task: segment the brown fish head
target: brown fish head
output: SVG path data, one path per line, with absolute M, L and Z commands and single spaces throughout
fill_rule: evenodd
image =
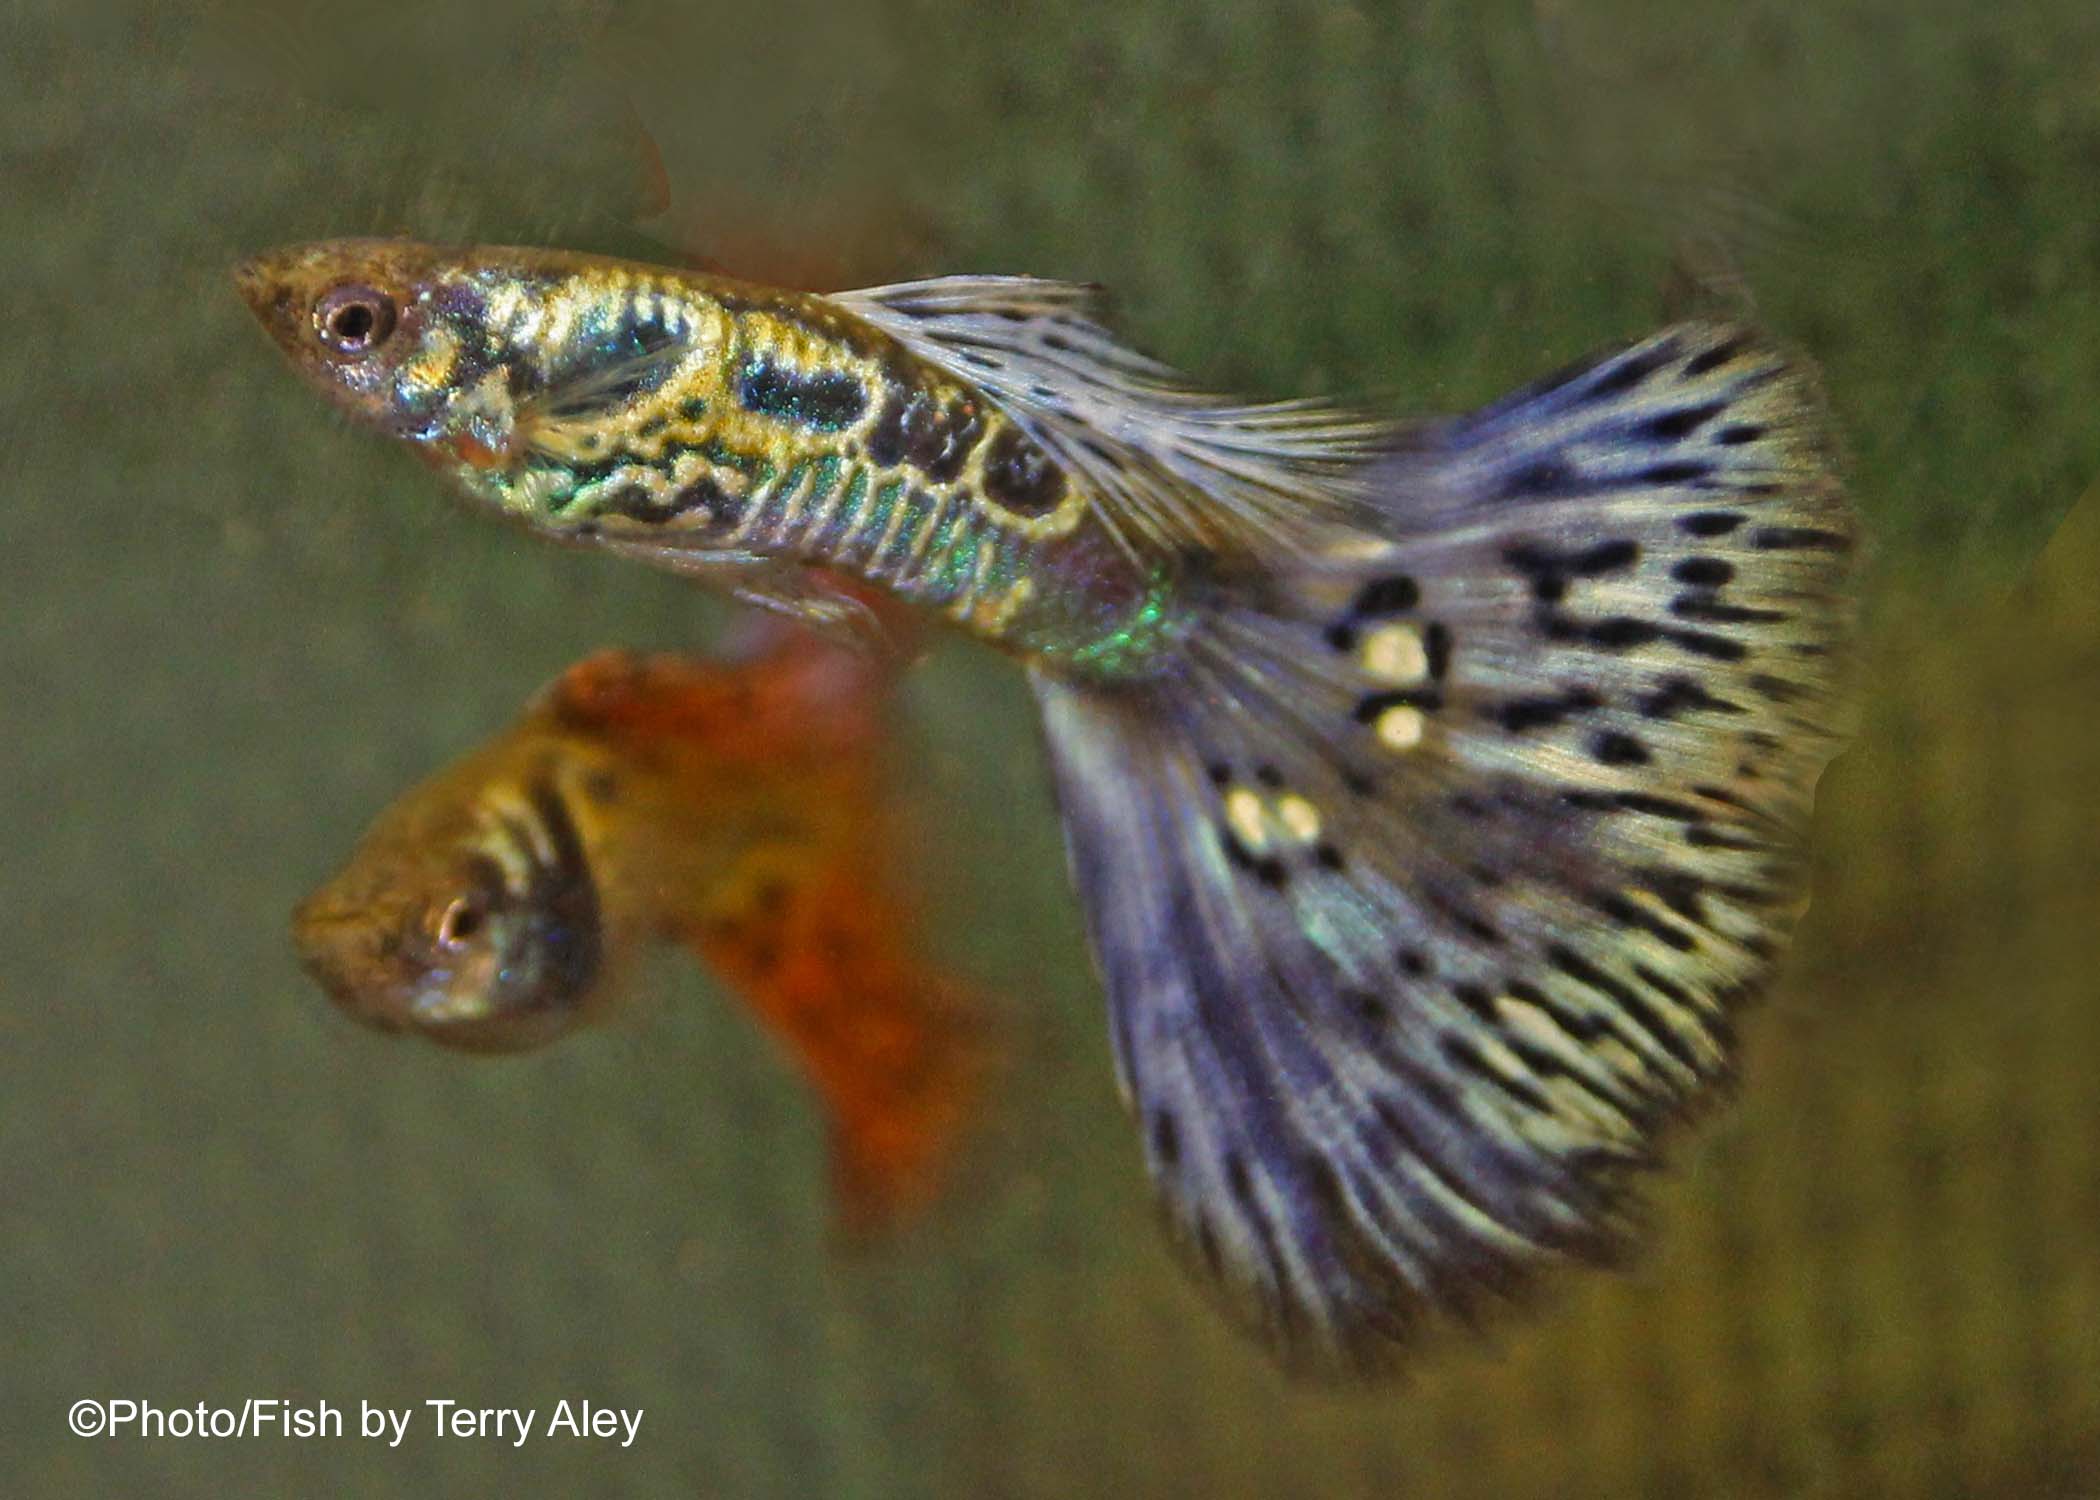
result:
M 302 902 L 293 916 L 293 935 L 302 963 L 339 1008 L 374 1029 L 418 1034 L 448 1047 L 481 1052 L 521 1051 L 546 1044 L 585 1020 L 600 972 L 603 943 L 595 886 L 574 845 L 531 837 L 513 828 L 514 845 L 500 853 L 485 847 L 391 851 L 363 845 L 349 867 Z

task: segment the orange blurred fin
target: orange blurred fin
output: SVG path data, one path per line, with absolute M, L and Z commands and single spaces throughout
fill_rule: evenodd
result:
M 636 146 L 637 162 L 636 186 L 639 198 L 639 215 L 644 218 L 660 217 L 670 211 L 673 199 L 670 177 L 661 147 L 656 137 L 629 104 L 623 107 Z
M 678 934 L 710 970 L 738 993 L 781 1044 L 823 1102 L 829 1121 L 837 1225 L 855 1240 L 896 1227 L 924 1210 L 945 1187 L 978 1112 L 990 1053 L 977 998 L 960 982 L 928 966 L 911 949 L 917 934 L 873 875 L 867 849 L 812 865 L 795 856 L 754 862 L 732 890 L 725 888 L 708 913 Z
M 823 292 L 903 280 L 938 260 L 942 236 L 932 216 L 888 191 L 838 195 L 819 205 L 736 191 L 729 183 L 711 183 L 695 202 L 681 204 L 663 147 L 633 106 L 622 102 L 625 127 L 633 146 L 637 227 L 691 269 L 793 290 Z
M 835 755 L 870 755 L 879 737 L 884 707 L 899 666 L 893 659 L 844 651 L 798 629 L 782 629 L 749 661 L 724 664 L 680 654 L 606 650 L 583 659 L 546 688 L 535 706 L 569 731 L 611 738 L 644 741 L 686 738 L 703 741 L 711 752 L 729 758 L 768 758 L 784 748 Z

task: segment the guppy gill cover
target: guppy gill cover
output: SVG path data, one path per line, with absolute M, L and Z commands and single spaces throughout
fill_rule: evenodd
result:
M 608 548 L 772 603 L 798 604 L 807 566 L 834 568 L 944 617 L 1019 659 L 1039 699 L 1073 875 L 1109 996 L 1118 1069 L 1173 1238 L 1230 1311 L 1297 1369 L 1381 1371 L 1432 1313 L 1472 1313 L 1552 1264 L 1607 1258 L 1628 1234 L 1630 1177 L 1730 1072 L 1735 1011 L 1769 976 L 1803 901 L 1802 844 L 1817 777 L 1838 746 L 1852 535 L 1820 396 L 1808 368 L 1746 326 L 1691 321 L 1598 356 L 1465 417 L 1400 424 L 1314 400 L 1251 405 L 1212 396 L 1113 339 L 1085 288 L 1024 278 L 958 277 L 824 296 L 561 252 L 352 239 L 288 248 L 240 267 L 241 292 L 302 373 L 355 419 L 416 447 L 469 502 L 565 542 Z

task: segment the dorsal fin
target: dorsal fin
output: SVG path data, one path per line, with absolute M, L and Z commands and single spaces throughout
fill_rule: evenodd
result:
M 746 663 L 726 664 L 685 654 L 605 650 L 577 663 L 546 689 L 536 707 L 572 732 L 625 740 L 693 739 L 717 751 L 736 744 L 759 756 L 777 754 L 782 746 L 825 756 L 867 753 L 880 735 L 881 707 L 897 675 L 894 662 L 871 654 L 844 651 L 805 630 L 781 623 Z
M 1097 288 L 1029 277 L 956 276 L 843 293 L 833 300 L 903 343 L 911 352 L 985 392 L 1036 441 L 1097 493 L 1104 518 L 1125 543 L 1155 551 L 1186 547 L 1240 553 L 1300 551 L 1367 513 L 1364 462 L 1392 446 L 1391 426 L 1317 398 L 1252 405 L 1202 393 L 1175 370 L 1121 344 L 1097 319 Z

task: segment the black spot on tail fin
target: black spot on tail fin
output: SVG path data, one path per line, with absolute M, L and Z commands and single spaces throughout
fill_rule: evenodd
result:
M 1424 1321 L 1498 1302 L 1546 1266 L 1609 1258 L 1624 1238 L 1629 1175 L 1655 1160 L 1668 1123 L 1695 1112 L 1731 1072 L 1737 1009 L 1768 979 L 1803 898 L 1801 847 L 1816 778 L 1840 742 L 1851 528 L 1810 377 L 1747 330 L 1688 324 L 1443 427 L 1388 468 L 1386 529 L 1264 574 L 1244 591 L 1220 575 L 1180 661 L 1154 682 L 1102 691 L 1038 676 L 1071 860 L 1111 1002 L 1118 1059 L 1174 1237 L 1239 1316 L 1296 1366 L 1379 1370 Z

